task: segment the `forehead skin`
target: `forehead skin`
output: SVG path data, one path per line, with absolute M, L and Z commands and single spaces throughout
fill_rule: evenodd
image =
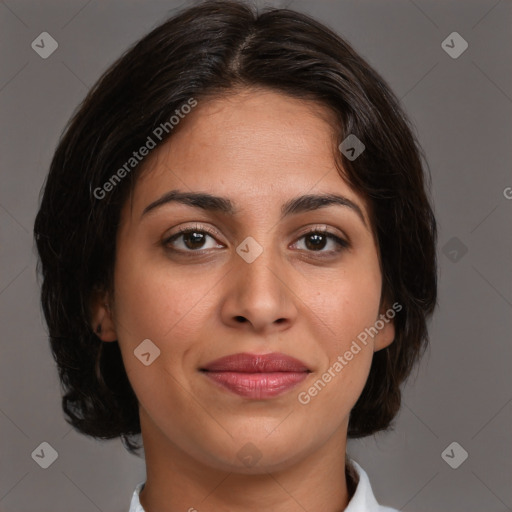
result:
M 289 198 L 305 194 L 328 193 L 335 189 L 360 206 L 367 225 L 373 233 L 369 203 L 352 189 L 340 176 L 334 157 L 337 147 L 334 114 L 330 109 L 314 101 L 297 99 L 281 93 L 265 89 L 242 88 L 231 91 L 223 96 L 203 99 L 175 128 L 171 138 L 151 152 L 144 161 L 129 199 L 122 209 L 121 223 L 125 224 L 131 218 L 138 220 L 148 204 L 172 188 L 185 192 L 194 191 L 214 191 L 220 196 L 225 181 L 222 174 L 229 175 L 230 191 L 241 218 L 249 208 L 247 201 L 251 196 L 259 198 L 250 208 L 264 214 L 276 190 L 289 190 Z M 170 187 L 170 173 L 175 186 Z

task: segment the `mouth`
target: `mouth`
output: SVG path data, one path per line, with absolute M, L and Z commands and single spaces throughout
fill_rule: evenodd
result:
M 209 379 L 222 388 L 243 397 L 254 399 L 263 399 L 275 397 L 288 391 L 307 378 L 311 371 L 303 362 L 281 353 L 273 353 L 260 355 L 245 353 L 240 353 L 218 359 L 201 368 L 200 371 Z

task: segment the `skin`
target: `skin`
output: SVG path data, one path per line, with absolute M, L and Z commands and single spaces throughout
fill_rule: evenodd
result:
M 367 381 L 373 353 L 389 345 L 395 337 L 391 321 L 305 406 L 296 399 L 299 392 L 306 390 L 347 350 L 360 332 L 372 325 L 388 307 L 381 304 L 382 278 L 377 247 L 371 231 L 367 203 L 341 178 L 334 161 L 333 131 L 325 107 L 268 90 L 240 89 L 225 97 L 203 100 L 182 122 L 173 137 L 149 156 L 146 170 L 138 179 L 132 195 L 123 208 L 117 238 L 114 296 L 105 295 L 94 304 L 93 328 L 102 323 L 101 339 L 106 342 L 118 340 L 129 379 L 140 403 L 140 416 L 148 478 L 139 499 L 147 512 L 197 511 L 342 511 L 349 501 L 344 464 L 349 413 Z M 259 354 L 279 351 L 305 362 L 313 372 L 295 388 L 269 400 L 246 399 L 216 386 L 197 369 L 215 359 L 240 352 Z M 235 215 L 208 211 L 175 202 L 163 205 L 141 217 L 144 208 L 170 190 L 204 192 L 229 198 L 238 210 Z M 298 195 L 332 193 L 345 196 L 360 207 L 364 221 L 350 207 L 334 205 L 281 218 L 281 205 Z M 196 247 L 182 236 L 165 246 L 165 242 L 179 227 L 213 228 L 214 238 L 207 233 Z M 247 236 L 253 237 L 264 250 L 254 262 L 248 264 L 235 250 Z M 147 338 L 160 348 L 160 356 L 145 367 L 133 352 Z M 324 228 L 350 243 L 346 249 L 327 238 L 319 247 L 307 243 L 316 228 Z M 249 442 L 261 458 L 249 468 L 236 455 Z

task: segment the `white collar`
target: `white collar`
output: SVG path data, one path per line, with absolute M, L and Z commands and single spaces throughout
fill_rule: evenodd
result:
M 350 460 L 350 463 L 354 469 L 358 479 L 356 490 L 344 512 L 398 512 L 397 510 L 379 505 L 373 493 L 369 479 L 367 474 L 357 462 Z M 145 512 L 140 503 L 139 494 L 144 486 L 145 482 L 140 482 L 136 487 L 133 494 L 130 506 L 129 512 Z

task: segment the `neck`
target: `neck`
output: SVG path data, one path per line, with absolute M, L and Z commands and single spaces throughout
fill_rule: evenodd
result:
M 332 435 L 325 444 L 291 462 L 285 462 L 273 467 L 258 465 L 258 470 L 248 474 L 235 467 L 225 470 L 199 460 L 172 443 L 150 420 L 141 409 L 141 423 L 147 474 L 146 484 L 140 494 L 140 501 L 146 512 L 162 512 L 214 510 L 218 512 L 259 512 L 266 509 L 275 512 L 303 512 L 307 510 L 321 510 L 325 512 L 340 512 L 345 510 L 353 490 L 347 488 L 345 460 L 346 440 L 346 428 Z

